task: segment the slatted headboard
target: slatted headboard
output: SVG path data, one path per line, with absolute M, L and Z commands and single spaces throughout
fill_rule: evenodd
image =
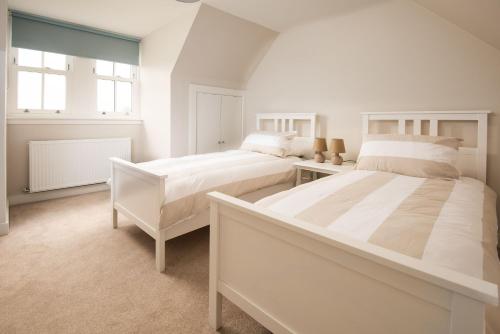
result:
M 307 121 L 309 130 L 308 130 L 306 135 L 297 134 L 299 137 L 314 138 L 316 137 L 316 113 L 260 113 L 256 115 L 256 130 L 263 130 L 263 122 L 267 120 L 273 122 L 273 130 L 277 132 L 296 131 L 297 129 L 297 123 L 301 121 Z
M 413 121 L 413 134 L 418 135 L 422 134 L 422 121 L 429 121 L 429 135 L 439 135 L 439 129 L 438 125 L 440 121 L 465 121 L 477 123 L 477 134 L 476 147 L 461 147 L 459 150 L 459 156 L 458 167 L 464 176 L 472 177 L 480 180 L 486 183 L 487 161 L 487 145 L 488 115 L 491 111 L 431 111 L 425 112 L 420 111 L 416 112 L 369 112 L 361 113 L 362 117 L 362 130 L 363 134 L 369 134 L 369 126 L 371 121 L 398 121 L 398 134 L 407 134 L 406 127 L 408 121 Z

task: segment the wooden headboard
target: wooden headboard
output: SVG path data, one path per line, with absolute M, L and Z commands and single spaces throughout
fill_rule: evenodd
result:
M 477 123 L 477 134 L 476 147 L 460 147 L 459 154 L 458 168 L 464 176 L 472 177 L 480 180 L 486 183 L 487 167 L 487 145 L 488 115 L 490 111 L 420 111 L 416 112 L 367 112 L 361 113 L 362 117 L 362 134 L 369 134 L 369 126 L 371 121 L 398 121 L 398 134 L 407 134 L 407 121 L 412 121 L 413 125 L 412 134 L 418 135 L 422 134 L 422 121 L 429 121 L 429 134 L 434 136 L 439 135 L 439 130 L 438 123 L 441 121 L 465 121 Z
M 256 130 L 263 130 L 263 122 L 267 120 L 273 122 L 273 130 L 277 132 L 296 131 L 297 129 L 297 123 L 300 121 L 304 121 L 308 122 L 308 130 L 306 135 L 297 134 L 299 137 L 314 138 L 316 137 L 316 113 L 260 113 L 256 115 Z

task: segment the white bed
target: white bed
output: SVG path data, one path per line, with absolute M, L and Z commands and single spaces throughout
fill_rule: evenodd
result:
M 111 194 L 113 227 L 117 228 L 118 211 L 123 214 L 156 240 L 156 266 L 159 271 L 165 271 L 165 241 L 210 224 L 209 223 L 209 201 L 205 193 L 215 190 L 234 195 L 248 201 L 255 201 L 261 198 L 292 187 L 295 174 L 293 164 L 300 158 L 294 157 L 282 158 L 266 154 L 236 150 L 230 151 L 158 160 L 136 164 L 117 158 L 111 158 Z M 270 122 L 275 132 L 285 132 L 299 130 L 300 139 L 312 142 L 316 129 L 316 115 L 312 113 L 302 114 L 257 114 L 257 130 L 264 129 L 265 124 Z M 298 128 L 306 123 L 305 129 Z
M 217 330 L 221 326 L 221 296 L 226 297 L 274 333 L 442 333 L 463 334 L 484 333 L 486 327 L 485 316 L 486 305 L 498 305 L 498 286 L 481 278 L 474 270 L 475 263 L 458 257 L 448 265 L 442 265 L 440 252 L 447 251 L 446 244 L 437 242 L 431 249 L 437 255 L 426 261 L 364 241 L 365 227 L 349 234 L 323 228 L 292 217 L 295 213 L 287 211 L 300 211 L 300 196 L 292 200 L 290 194 L 297 191 L 307 201 L 316 193 L 304 191 L 307 187 L 317 187 L 318 183 L 291 190 L 283 196 L 278 194 L 262 200 L 258 205 L 244 202 L 221 193 L 211 193 L 210 273 L 209 296 L 210 325 Z M 430 121 L 429 134 L 438 135 L 438 121 L 449 120 L 475 122 L 477 126 L 477 147 L 460 149 L 460 169 L 463 174 L 478 180 L 464 178 L 458 181 L 457 201 L 450 199 L 445 205 L 452 204 L 455 211 L 445 216 L 458 229 L 468 229 L 457 221 L 464 215 L 477 219 L 480 205 L 460 205 L 463 195 L 480 197 L 481 182 L 486 180 L 487 112 L 463 112 L 363 113 L 363 132 L 367 134 L 371 120 L 397 120 L 400 135 L 406 132 L 406 121 L 413 121 L 413 134 L 421 134 L 423 120 Z M 348 224 L 339 225 L 345 232 L 362 221 L 371 224 L 371 218 L 376 219 L 377 210 L 365 211 L 370 219 L 360 218 L 360 211 L 352 210 Z M 321 182 L 327 192 L 341 178 L 359 177 L 355 173 L 335 176 Z M 462 235 L 454 242 L 470 242 L 481 245 L 474 233 L 478 233 L 477 226 L 470 230 L 471 235 Z M 411 178 L 401 177 L 401 184 L 412 182 Z M 465 258 L 475 256 L 471 253 L 459 253 Z M 463 263 L 468 263 L 468 267 L 461 271 Z M 379 208 L 386 208 L 385 204 L 378 203 Z M 393 195 L 388 192 L 387 203 Z

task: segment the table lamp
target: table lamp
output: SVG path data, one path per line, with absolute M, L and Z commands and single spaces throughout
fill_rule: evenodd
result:
M 341 153 L 345 153 L 345 147 L 343 139 L 342 139 L 335 138 L 331 140 L 331 149 L 332 155 L 331 160 L 332 164 L 337 165 L 341 165 L 343 162 L 343 158 L 338 154 Z
M 314 160 L 316 162 L 321 163 L 325 161 L 325 158 L 323 154 L 324 151 L 327 151 L 327 147 L 326 140 L 325 138 L 315 138 L 313 147 L 314 153 L 315 151 Z

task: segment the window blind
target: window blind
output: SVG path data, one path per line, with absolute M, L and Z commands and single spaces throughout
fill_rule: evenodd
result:
M 12 19 L 12 46 L 17 47 L 64 54 L 69 55 L 90 58 L 105 60 L 129 64 L 138 65 L 139 59 L 139 45 L 140 39 L 136 38 L 100 30 L 85 26 L 74 24 L 17 11 L 11 11 Z

